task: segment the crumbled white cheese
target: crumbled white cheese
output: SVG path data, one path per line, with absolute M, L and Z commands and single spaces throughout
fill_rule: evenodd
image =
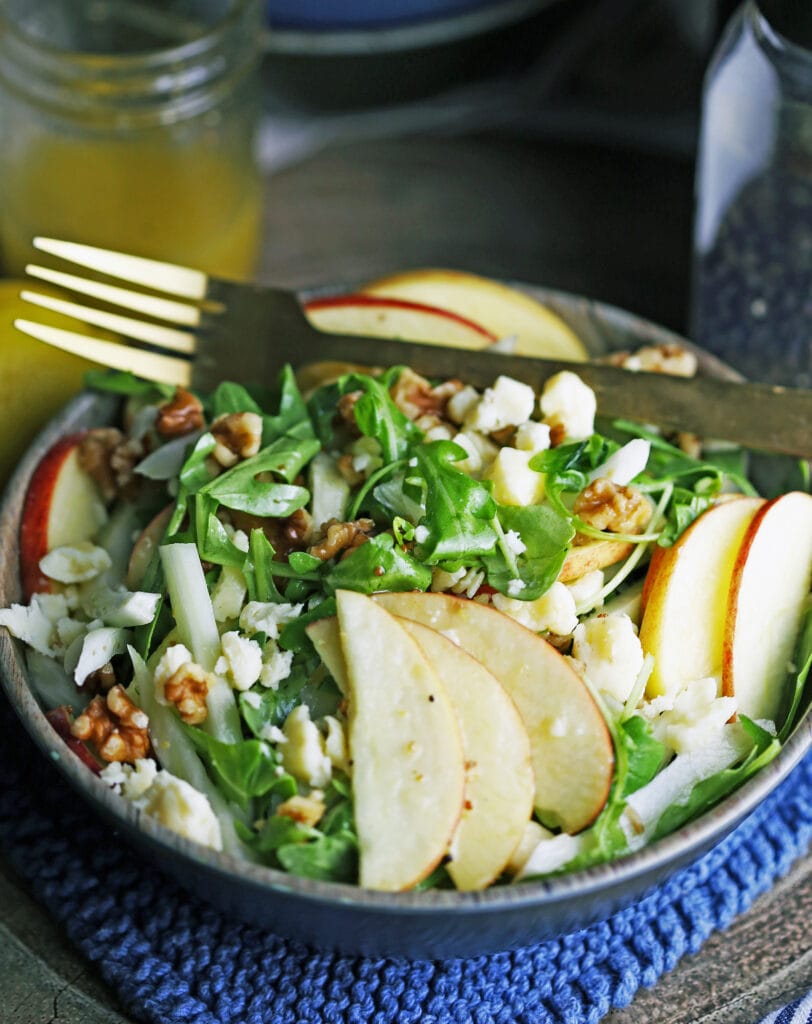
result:
M 471 430 L 464 430 L 454 435 L 452 441 L 463 449 L 467 454 L 466 458 L 454 462 L 454 467 L 474 476 L 478 474 L 491 463 L 496 456 L 498 449 L 488 438 Z
M 140 799 L 154 782 L 158 772 L 158 766 L 152 758 L 142 758 L 136 760 L 133 765 L 119 762 L 113 762 L 107 765 L 100 773 L 101 778 L 117 792 L 132 801 Z
M 259 709 L 262 704 L 262 698 L 260 693 L 252 690 L 248 690 L 243 693 L 243 699 L 246 704 L 255 709 Z
M 540 400 L 540 408 L 545 422 L 552 426 L 563 428 L 566 440 L 580 440 L 590 437 L 594 431 L 594 420 L 596 412 L 596 400 L 594 392 L 572 371 L 562 371 L 546 381 Z
M 515 555 L 520 555 L 526 551 L 526 546 L 517 530 L 509 530 L 504 533 L 503 541 L 506 547 Z
M 525 582 L 520 579 L 516 578 L 509 581 L 506 589 L 508 597 L 515 598 L 519 596 L 526 588 Z
M 147 789 L 131 801 L 145 813 L 154 817 L 166 827 L 184 837 L 216 850 L 222 850 L 222 836 L 220 824 L 206 796 L 188 783 L 164 770 L 159 770 Z
M 289 676 L 292 668 L 293 652 L 281 650 L 278 646 L 269 641 L 266 645 L 263 655 L 263 662 L 259 677 L 259 681 L 263 686 L 276 690 L 282 681 Z
M 529 468 L 529 463 L 533 457 L 532 452 L 509 447 L 502 447 L 482 475 L 484 479 L 493 482 L 493 495 L 496 501 L 504 505 L 525 506 L 538 503 L 543 499 L 545 482 L 544 475 Z
M 440 423 L 429 427 L 425 432 L 425 438 L 426 442 L 440 440 L 451 440 L 454 435 L 454 431 L 444 424 Z
M 466 417 L 474 408 L 479 402 L 480 396 L 477 390 L 469 385 L 467 385 L 450 397 L 446 406 L 446 414 L 451 421 L 458 424 L 462 424 Z
M 85 623 L 76 620 L 69 617 L 65 617 L 58 620 L 55 625 L 57 645 L 66 649 L 80 637 L 84 635 L 86 628 Z
M 383 463 L 381 444 L 374 438 L 363 435 L 350 445 L 350 452 L 352 456 L 352 466 L 355 471 L 367 475 L 382 467 Z
M 53 549 L 40 560 L 39 568 L 49 579 L 68 584 L 84 582 L 93 579 L 112 566 L 111 557 L 105 549 L 86 541 L 70 545 L 64 545 Z
M 288 742 L 281 747 L 283 763 L 286 770 L 297 779 L 313 787 L 323 788 L 329 783 L 332 772 L 331 760 L 325 750 L 324 738 L 315 723 L 311 720 L 307 705 L 302 704 L 293 709 L 284 723 L 283 732 Z
M 526 825 L 523 835 L 505 867 L 507 873 L 515 876 L 522 868 L 541 840 L 552 837 L 553 833 L 534 820 L 529 820 Z
M 325 752 L 329 758 L 333 768 L 350 774 L 347 744 L 343 725 L 336 717 L 327 715 L 324 719 L 326 730 L 326 736 L 324 740 L 324 746 Z
M 12 604 L 10 608 L 0 609 L 0 626 L 5 626 L 11 634 L 42 654 L 52 656 L 56 653 L 54 644 L 56 639 L 55 623 L 45 613 L 40 599 L 41 595 L 34 595 L 29 605 Z
M 575 601 L 577 607 L 583 608 L 592 605 L 603 587 L 605 578 L 602 569 L 596 569 L 566 584 Z
M 588 479 L 592 482 L 599 478 L 605 478 L 620 486 L 624 486 L 629 483 L 645 469 L 650 453 L 650 441 L 640 438 L 635 438 L 626 443 L 591 472 Z
M 87 677 L 104 666 L 115 656 L 125 653 L 132 634 L 125 629 L 114 627 L 101 627 L 88 630 L 82 640 L 81 652 L 73 673 L 77 686 L 82 686 Z
M 709 748 L 717 742 L 722 729 L 736 712 L 737 704 L 734 696 L 718 696 L 719 683 L 715 677 L 708 677 L 693 681 L 672 697 L 664 696 L 642 704 L 639 713 L 651 723 L 653 733 L 672 750 L 679 755 Z
M 160 594 L 141 591 L 131 592 L 123 586 L 109 586 L 97 580 L 82 585 L 79 590 L 79 598 L 82 609 L 88 616 L 100 618 L 106 625 L 127 628 L 149 624 L 154 618 L 161 598 Z
M 245 578 L 241 570 L 237 566 L 224 565 L 212 589 L 211 598 L 215 619 L 219 623 L 239 618 L 247 592 L 247 586 Z
M 239 622 L 240 628 L 245 632 L 250 634 L 262 632 L 272 639 L 277 639 L 281 627 L 297 618 L 302 610 L 303 604 L 294 604 L 263 602 L 249 602 L 240 613 Z
M 533 420 L 529 420 L 519 426 L 515 434 L 514 445 L 517 449 L 530 452 L 534 454 L 546 450 L 550 447 L 550 426 Z
M 574 629 L 572 654 L 583 666 L 585 675 L 595 688 L 623 704 L 631 693 L 643 665 L 644 656 L 635 626 L 627 615 L 617 614 L 613 615 L 597 615 L 582 622 Z
M 288 741 L 287 737 L 284 733 L 278 726 L 270 724 L 265 724 L 260 732 L 260 738 L 274 744 L 287 743 Z
M 472 407 L 465 418 L 465 426 L 485 434 L 489 434 L 509 426 L 517 426 L 528 420 L 532 415 L 535 402 L 535 396 L 533 390 L 529 385 L 504 375 L 499 375 L 491 388 L 486 389 L 476 406 Z
M 234 630 L 223 634 L 221 638 L 222 655 L 215 664 L 215 673 L 226 676 L 233 688 L 242 691 L 248 690 L 259 678 L 263 665 L 261 646 L 254 640 L 242 636 Z
M 414 539 L 416 543 L 421 544 L 425 543 L 428 540 L 430 532 L 428 528 L 424 525 L 419 525 L 415 528 L 414 535 Z
M 572 632 L 578 624 L 573 597 L 565 585 L 556 581 L 542 596 L 532 601 L 523 601 L 497 594 L 493 595 L 492 602 L 497 609 L 509 615 L 525 626 L 537 632 L 548 631 L 557 634 L 566 635 Z

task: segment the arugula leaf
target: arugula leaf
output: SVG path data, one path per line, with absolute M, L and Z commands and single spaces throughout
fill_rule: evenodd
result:
M 303 440 L 314 439 L 316 435 L 305 403 L 300 392 L 293 369 L 287 363 L 280 374 L 280 388 L 281 392 L 278 412 L 275 416 L 263 415 L 263 440 L 266 445 L 279 436 L 285 435 Z
M 236 382 L 224 381 L 219 384 L 211 395 L 210 402 L 213 418 L 226 414 L 246 412 L 251 412 L 262 415 L 262 410 L 246 388 Z
M 383 591 L 426 590 L 430 586 L 432 577 L 431 570 L 396 545 L 393 536 L 387 533 L 374 536 L 332 567 L 325 579 L 325 585 L 330 594 L 339 589 L 346 589 L 368 594 Z
M 664 762 L 666 751 L 665 745 L 653 737 L 649 724 L 640 716 L 632 716 L 621 723 L 620 735 L 625 751 L 625 775 L 622 785 L 622 794 L 624 798 L 641 788 L 653 779 Z
M 333 384 L 317 389 L 308 404 L 310 414 L 315 424 L 316 434 L 324 446 L 332 444 L 335 435 L 334 424 L 338 402 L 342 396 L 355 392 L 362 392 L 353 406 L 355 422 L 362 434 L 376 439 L 380 443 L 384 462 L 390 463 L 405 456 L 411 445 L 420 441 L 423 435 L 417 426 L 396 406 L 389 393 L 388 386 L 392 379 L 392 373 L 376 378 L 363 374 L 353 373 L 342 376 Z
M 415 548 L 418 559 L 429 565 L 443 561 L 464 560 L 492 553 L 499 538 L 492 524 L 497 508 L 487 483 L 474 480 L 461 470 L 455 467 L 454 463 L 468 456 L 460 445 L 450 441 L 434 441 L 417 447 L 414 452 L 417 463 L 406 483 L 416 479 L 422 482 L 425 490 L 425 514 L 419 524 L 426 532 Z
M 779 739 L 784 743 L 794 727 L 807 682 L 812 671 L 812 602 L 808 602 L 796 647 L 794 663 L 799 669 L 795 678 L 795 684 L 789 700 L 789 706 L 782 726 L 779 732 Z
M 320 448 L 316 439 L 294 439 L 281 437 L 256 455 L 239 463 L 199 489 L 228 508 L 263 517 L 286 517 L 306 504 L 310 497 L 308 489 L 290 483 Z M 263 474 L 271 474 L 282 478 L 286 483 L 258 479 Z
M 504 532 L 515 531 L 526 546 L 525 551 L 515 558 L 515 573 L 500 549 L 482 558 L 489 585 L 501 593 L 517 597 L 522 600 L 534 600 L 546 592 L 559 575 L 571 540 L 575 531 L 571 524 L 552 509 L 544 505 L 522 506 L 500 506 L 498 508 L 498 520 Z M 510 583 L 517 579 L 524 583 L 524 588 L 514 595 L 509 592 Z
M 261 529 L 252 529 L 249 538 L 249 551 L 247 555 L 243 555 L 242 570 L 246 580 L 251 601 L 282 603 L 284 600 L 275 583 L 274 577 L 278 563 L 274 561 L 275 550 Z
M 277 761 L 267 744 L 257 739 L 244 740 L 235 744 L 222 743 L 195 726 L 184 726 L 184 730 L 198 750 L 215 777 L 225 796 L 244 810 L 248 810 L 252 798 L 266 795 L 278 781 L 276 773 Z
M 303 842 L 311 838 L 318 838 L 321 834 L 317 829 L 309 827 L 284 816 L 273 814 L 265 820 L 261 827 L 256 832 L 244 825 L 237 830 L 241 839 L 255 851 L 260 854 L 272 854 L 281 846 L 292 843 Z M 287 776 L 292 784 L 292 792 L 288 792 L 289 786 L 285 786 L 280 795 L 287 798 L 296 794 L 297 788 L 292 776 Z
M 219 565 L 230 565 L 236 568 L 242 568 L 246 557 L 245 553 L 236 547 L 226 531 L 224 525 L 216 516 L 217 502 L 208 495 L 199 493 L 194 497 L 195 527 L 196 542 L 201 559 Z
M 172 398 L 176 390 L 174 386 L 161 383 L 144 380 L 127 371 L 105 370 L 88 370 L 83 376 L 84 387 L 88 389 L 103 391 L 131 396 L 156 396 L 161 399 L 167 399 Z
M 781 741 L 743 715 L 739 715 L 739 720 L 753 743 L 752 751 L 740 764 L 714 774 L 696 784 L 685 802 L 669 806 L 658 820 L 652 836 L 652 841 L 665 836 L 712 807 L 725 796 L 774 759 L 781 749 Z
M 279 862 L 287 870 L 296 875 L 316 879 L 350 883 L 357 880 L 358 872 L 358 847 L 357 840 L 347 832 L 331 836 L 321 835 L 312 842 L 281 844 L 276 851 Z
M 691 524 L 705 511 L 713 505 L 715 495 L 708 495 L 695 492 L 682 487 L 674 487 L 666 511 L 666 522 L 657 541 L 658 545 L 665 547 L 672 545 Z

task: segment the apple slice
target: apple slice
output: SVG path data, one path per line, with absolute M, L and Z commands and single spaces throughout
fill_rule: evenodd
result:
M 778 718 L 786 700 L 786 681 L 812 580 L 812 495 L 791 491 L 759 507 L 749 526 L 735 561 L 724 633 L 722 675 L 724 695 L 736 697 L 738 712 L 754 719 L 769 719 L 779 725 Z
M 349 591 L 337 591 L 338 620 L 348 682 L 348 743 L 352 766 L 352 788 L 360 852 L 360 884 L 371 889 L 398 891 L 414 886 L 433 870 L 447 851 L 462 810 L 464 791 L 464 758 L 459 726 L 442 684 L 417 644 L 395 618 L 364 595 Z
M 447 594 L 408 592 L 376 594 L 372 599 L 393 614 L 416 621 L 443 633 L 485 666 L 496 677 L 516 704 L 529 738 L 535 782 L 535 806 L 546 823 L 561 826 L 566 832 L 576 832 L 588 826 L 600 812 L 608 796 L 614 768 L 613 746 L 606 723 L 588 689 L 569 661 L 538 635 L 492 607 Z
M 39 569 L 40 560 L 54 548 L 92 539 L 106 518 L 105 506 L 95 482 L 80 466 L 78 452 L 84 432 L 62 438 L 48 450 L 35 469 L 28 486 L 23 508 L 20 531 L 20 560 L 23 591 L 27 601 L 33 593 L 51 591 L 51 582 Z
M 418 302 L 364 295 L 342 295 L 311 300 L 305 304 L 305 312 L 312 325 L 321 330 L 333 333 L 358 334 L 370 337 L 407 340 L 461 348 L 484 348 L 498 339 L 495 335 L 466 317 Z
M 163 538 L 174 510 L 174 505 L 167 505 L 153 517 L 139 535 L 132 547 L 126 571 L 125 584 L 130 590 L 137 590 L 141 584 L 152 559 Z
M 604 540 L 596 540 L 589 543 L 572 547 L 567 553 L 558 579 L 562 582 L 570 582 L 594 570 L 608 567 L 617 563 L 630 555 L 634 548 L 634 544 L 626 541 Z
M 421 624 L 400 619 L 423 651 L 441 680 L 460 724 L 466 768 L 465 797 L 462 814 L 451 844 L 452 859 L 446 868 L 458 890 L 468 891 L 486 888 L 501 874 L 522 838 L 533 809 L 535 788 L 529 740 L 516 706 L 496 679 L 482 664 L 440 633 Z
M 690 682 L 721 673 L 726 611 L 735 562 L 747 529 L 763 502 L 761 498 L 737 497 L 716 504 L 697 518 L 671 547 L 665 549 L 650 565 L 651 583 L 645 586 L 646 600 L 640 631 L 640 640 L 644 651 L 654 656 L 655 662 L 646 690 L 647 696 L 674 695 Z
M 416 269 L 381 279 L 364 286 L 362 293 L 428 304 L 468 318 L 480 324 L 499 338 L 517 336 L 516 350 L 516 354 L 582 361 L 587 357 L 586 349 L 578 337 L 561 318 L 540 302 L 522 291 L 471 273 L 440 269 Z
M 307 626 L 305 631 L 313 644 L 317 653 L 333 678 L 342 694 L 347 694 L 349 687 L 345 662 L 336 617 L 327 617 L 312 622 Z

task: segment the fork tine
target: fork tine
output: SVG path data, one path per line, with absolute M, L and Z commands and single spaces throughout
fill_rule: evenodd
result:
M 192 334 L 169 327 L 138 320 L 34 292 L 24 290 L 19 294 L 23 300 L 85 322 L 167 350 L 190 354 L 195 352 L 195 338 Z
M 195 327 L 201 324 L 201 312 L 197 307 L 184 303 L 145 294 L 87 279 L 36 265 L 28 264 L 25 271 L 32 276 L 55 284 L 61 287 L 97 298 L 102 301 L 172 323 Z
M 13 324 L 17 329 L 49 345 L 115 369 L 132 372 L 139 377 L 188 387 L 191 382 L 191 364 L 183 359 L 133 348 L 66 330 L 52 327 L 24 319 L 16 319 Z
M 206 296 L 208 276 L 201 271 L 175 264 L 138 257 L 107 249 L 40 236 L 34 239 L 33 244 L 36 248 L 65 260 L 125 281 L 151 288 L 186 299 L 201 300 Z

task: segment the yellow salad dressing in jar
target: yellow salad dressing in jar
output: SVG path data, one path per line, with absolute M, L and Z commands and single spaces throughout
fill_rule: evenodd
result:
M 259 0 L 5 0 L 0 5 L 0 267 L 5 274 L 21 273 L 32 257 L 31 237 L 44 234 L 187 264 L 221 276 L 240 278 L 250 276 L 257 256 L 261 216 L 261 183 L 254 155 L 254 135 L 259 107 L 258 68 L 263 16 Z

